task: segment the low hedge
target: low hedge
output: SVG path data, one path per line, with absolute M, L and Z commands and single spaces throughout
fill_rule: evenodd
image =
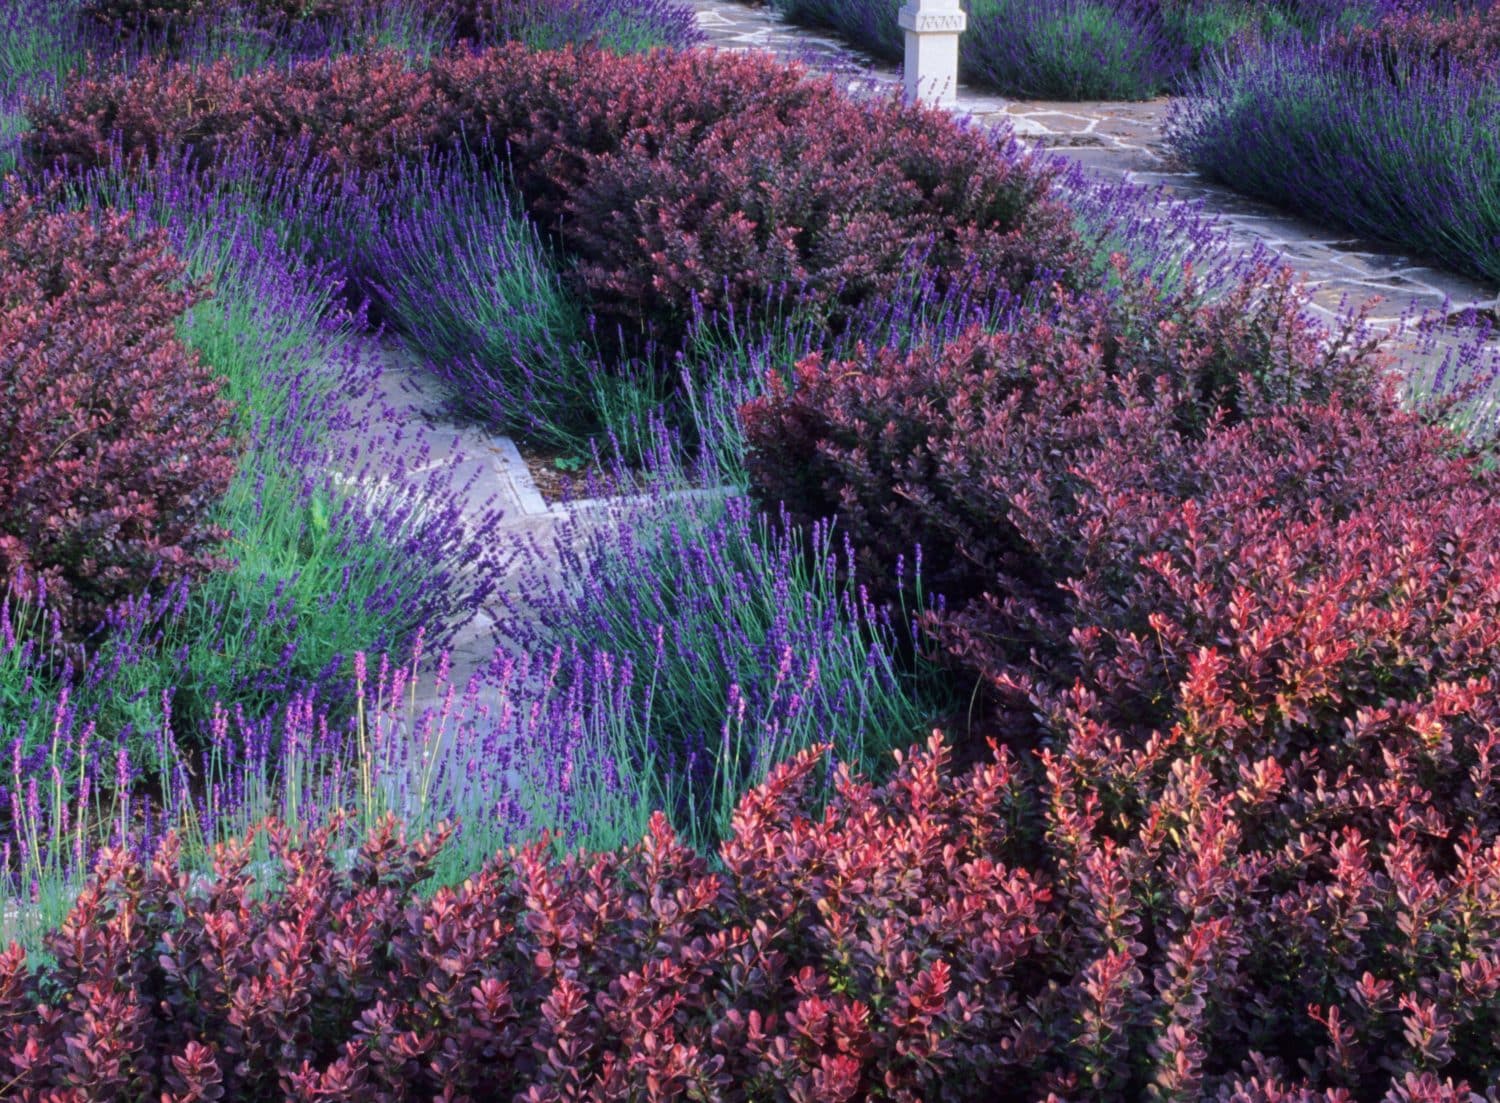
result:
M 91 631 L 113 604 L 147 587 L 221 564 L 215 553 L 223 534 L 208 521 L 236 468 L 237 447 L 230 433 L 232 412 L 214 372 L 180 344 L 175 327 L 203 290 L 184 285 L 184 265 L 167 251 L 162 236 L 139 240 L 127 216 L 50 212 L 36 199 L 18 196 L 0 205 L 0 452 L 0 590 L 41 585 L 71 633 Z
M 939 740 L 878 789 L 846 775 L 825 811 L 806 799 L 821 758 L 808 751 L 743 799 L 715 865 L 680 845 L 659 816 L 640 845 L 590 857 L 550 858 L 543 843 L 499 856 L 462 884 L 427 897 L 419 888 L 441 837 L 408 844 L 390 822 L 376 828 L 347 868 L 328 829 L 300 841 L 275 824 L 262 829 L 273 860 L 257 877 L 249 838 L 221 848 L 208 881 L 183 870 L 171 839 L 151 858 L 111 851 L 48 946 L 53 962 L 32 965 L 16 947 L 0 956 L 0 1076 L 14 1100 L 696 1099 L 753 1100 L 1231 1099 L 1236 1101 L 1386 1099 L 1457 1102 L 1495 1079 L 1500 988 L 1500 858 L 1489 773 L 1467 780 L 1472 799 L 1445 809 L 1421 793 L 1410 770 L 1444 772 L 1438 733 L 1484 699 L 1480 764 L 1497 750 L 1491 686 L 1451 687 L 1438 713 L 1362 721 L 1388 758 L 1370 790 L 1314 786 L 1315 763 L 1220 759 L 1177 738 L 1122 752 L 1080 730 L 1073 755 L 1046 756 L 1038 803 L 1031 800 L 1023 764 L 1009 753 L 954 778 Z M 1307 812 L 1306 832 L 1265 848 L 1257 829 L 1291 806 Z M 1390 820 L 1357 827 L 1336 813 L 1340 799 L 1391 801 Z M 1122 822 L 1117 797 L 1152 797 Z
M 1500 741 L 1500 507 L 1487 454 L 1395 401 L 1377 348 L 1351 329 L 1330 336 L 1300 315 L 1301 297 L 1285 278 L 1249 283 L 1208 306 L 1146 290 L 1077 298 L 995 334 L 974 330 L 942 347 L 829 362 L 814 356 L 745 410 L 757 492 L 812 518 L 831 512 L 867 557 L 869 578 L 920 547 L 925 579 L 947 598 L 922 618 L 976 705 L 971 715 L 1038 770 L 1023 788 L 1036 817 L 1031 856 L 1009 859 L 1045 880 L 1058 905 L 1053 979 L 1028 1000 L 1039 1038 L 1067 1038 L 1028 1098 L 1463 1099 L 1500 1078 L 1500 963 L 1491 926 L 1500 916 L 1500 837 L 1494 760 Z
M 556 232 L 576 263 L 575 277 L 607 335 L 622 325 L 672 347 L 703 309 L 761 303 L 782 288 L 836 321 L 841 312 L 921 270 L 946 284 L 961 280 L 978 296 L 1020 291 L 1041 275 L 1074 279 L 1083 262 L 1067 208 L 1050 193 L 1051 173 L 1014 146 L 935 111 L 885 101 L 857 104 L 825 80 L 767 58 L 702 51 L 623 57 L 592 49 L 537 52 L 512 46 L 447 56 L 419 71 L 395 54 L 366 54 L 235 77 L 227 64 L 193 70 L 149 63 L 131 77 L 80 81 L 55 105 L 34 105 L 25 156 L 34 172 L 66 166 L 79 172 L 186 147 L 201 164 L 212 165 L 230 143 L 305 144 L 337 172 L 368 176 L 439 153 L 487 144 L 504 158 L 531 215 Z

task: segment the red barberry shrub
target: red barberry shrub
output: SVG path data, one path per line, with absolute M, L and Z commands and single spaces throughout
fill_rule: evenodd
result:
M 76 632 L 90 629 L 107 606 L 157 580 L 165 582 L 214 563 L 213 547 L 222 535 L 206 522 L 207 513 L 227 489 L 237 458 L 228 430 L 231 412 L 211 371 L 178 343 L 175 328 L 180 316 L 202 293 L 183 286 L 184 266 L 168 254 L 161 238 L 137 240 L 123 214 L 48 213 L 33 199 L 21 198 L 0 209 L 0 438 L 0 578 L 7 586 L 23 577 L 45 583 L 56 606 Z
M 36 1101 L 73 1088 L 88 1098 L 354 1099 L 458 1099 L 751 1098 L 797 1100 L 982 1098 L 1024 1050 L 1018 1034 L 1027 1016 L 1018 984 L 1050 929 L 1047 891 L 996 858 L 1011 842 L 1015 777 L 1007 759 L 956 780 L 943 776 L 944 751 L 909 759 L 882 790 L 847 778 L 828 813 L 816 813 L 809 798 L 817 754 L 802 755 L 743 801 L 719 873 L 677 841 L 660 816 L 640 845 L 613 854 L 553 861 L 537 846 L 497 859 L 461 885 L 424 900 L 413 893 L 440 838 L 408 846 L 390 822 L 374 831 L 349 870 L 334 868 L 328 830 L 297 843 L 280 827 L 265 831 L 280 872 L 267 896 L 256 894 L 248 840 L 221 849 L 208 885 L 180 868 L 170 839 L 149 865 L 121 850 L 109 854 L 48 948 L 56 964 L 31 971 L 18 951 L 0 957 L 0 1073 L 10 1098 Z
M 1007 146 L 940 113 L 894 102 L 855 103 L 828 81 L 769 58 L 702 51 L 625 58 L 595 51 L 565 51 L 539 56 L 514 48 L 447 60 L 436 71 L 465 120 L 481 121 L 514 160 L 521 188 L 544 225 L 560 219 L 563 241 L 579 259 L 581 275 L 599 314 L 673 335 L 692 317 L 695 303 L 710 308 L 764 301 L 767 290 L 782 285 L 834 308 L 889 289 L 917 265 L 970 283 L 978 293 L 1020 288 L 1043 272 L 1070 274 L 1079 261 L 1067 210 L 1049 191 L 1049 172 Z
M 1188 494 L 1152 481 L 1159 464 L 1118 454 L 1107 471 L 1101 453 L 1081 463 L 1078 523 L 1094 542 L 1067 583 L 1070 669 L 995 671 L 1000 685 L 1018 691 L 1039 717 L 1053 858 L 1090 897 L 1152 901 L 1129 918 L 1121 969 L 1155 979 L 1152 1001 L 1121 1007 L 1116 1037 L 1180 1025 L 1176 1039 L 1156 1036 L 1158 1083 L 1191 1090 L 1234 1069 L 1224 1057 L 1259 1053 L 1267 1081 L 1304 1076 L 1373 1099 L 1372 1066 L 1409 1080 L 1439 1070 L 1481 1088 L 1500 1075 L 1499 962 L 1488 926 L 1499 914 L 1500 837 L 1493 763 L 1500 748 L 1500 560 L 1494 478 L 1477 474 L 1449 436 L 1393 409 L 1381 413 L 1334 403 L 1298 406 L 1209 434 L 1197 450 Z M 970 635 L 983 615 L 956 630 L 971 659 L 999 651 Z M 1098 925 L 1099 960 L 1120 930 Z M 1078 991 L 1080 1010 L 1094 1006 L 1095 993 Z
M 393 51 L 370 51 L 305 62 L 287 69 L 269 68 L 236 78 L 229 59 L 207 66 L 187 66 L 149 59 L 127 75 L 73 81 L 61 102 L 32 104 L 27 162 L 39 170 L 66 168 L 79 172 L 109 167 L 119 157 L 127 163 L 186 152 L 198 166 L 211 169 L 220 153 L 245 146 L 303 149 L 322 160 L 330 171 L 371 170 L 454 139 L 457 124 L 436 110 L 430 80 Z
M 212 163 L 214 147 L 229 134 L 244 132 L 250 118 L 239 95 L 230 59 L 208 66 L 174 66 L 160 60 L 147 59 L 128 76 L 82 76 L 67 83 L 64 97 L 34 101 L 26 109 L 33 126 L 27 137 L 25 162 L 40 172 L 63 169 L 83 173 L 109 167 L 117 154 L 132 162 L 179 150 L 190 153 L 198 163 Z
M 1452 780 L 1430 715 L 1349 736 L 1365 756 L 1387 753 L 1370 792 L 1315 777 L 1320 759 L 1215 758 L 1207 738 L 1170 733 L 1131 749 L 1081 729 L 1044 754 L 1034 776 L 1008 751 L 954 778 L 941 741 L 904 761 L 880 788 L 843 775 L 827 808 L 814 806 L 817 751 L 800 756 L 743 799 L 716 868 L 683 847 L 660 816 L 638 847 L 558 861 L 539 845 L 498 857 L 457 888 L 416 892 L 442 836 L 409 845 L 390 821 L 373 832 L 348 870 L 334 864 L 331 829 L 298 841 L 274 824 L 263 828 L 276 872 L 252 874 L 250 839 L 221 848 L 208 881 L 181 868 L 170 838 L 149 865 L 125 850 L 109 852 L 47 950 L 54 963 L 31 966 L 19 949 L 0 955 L 0 1069 L 12 1098 L 183 1098 L 558 1099 L 985 1100 L 1000 1099 L 1466 1100 L 1496 1078 L 1500 857 L 1485 766 L 1496 747 L 1489 687 L 1453 688 L 1441 711 L 1457 746 L 1475 704 L 1489 733 L 1463 753 L 1474 799 L 1444 812 L 1411 775 Z M 1339 813 L 1339 802 L 1376 804 L 1391 795 L 1391 819 L 1366 835 Z M 1259 829 L 1282 816 L 1302 830 L 1271 846 Z
M 1401 409 L 1374 374 L 1380 360 L 1368 344 L 1320 345 L 1274 287 L 1260 299 L 1243 292 L 1209 307 L 1139 310 L 1092 300 L 995 336 L 972 333 L 944 348 L 828 366 L 816 359 L 748 412 L 761 489 L 840 516 L 879 562 L 900 554 L 902 537 L 928 543 L 926 562 L 956 597 L 926 618 L 928 631 L 991 699 L 995 729 L 1037 753 L 1035 857 L 1010 862 L 1046 874 L 1059 909 L 1053 981 L 1035 1001 L 1045 1086 L 1066 1098 L 1463 1099 L 1500 1078 L 1500 818 L 1494 766 L 1500 743 L 1500 516 L 1495 479 L 1451 433 Z
M 1500 6 L 1487 5 L 1441 13 L 1417 7 L 1395 9 L 1372 27 L 1356 26 L 1336 38 L 1331 45 L 1332 56 L 1379 62 L 1398 83 L 1412 63 L 1434 66 L 1445 72 L 1459 72 L 1482 76 L 1500 75 Z
M 486 144 L 504 157 L 530 210 L 577 258 L 577 276 L 602 321 L 649 329 L 668 341 L 681 333 L 699 308 L 758 303 L 783 286 L 836 316 L 841 307 L 889 289 L 921 266 L 982 296 L 1001 289 L 1017 291 L 1045 272 L 1066 281 L 1082 268 L 1068 209 L 1051 192 L 1049 171 L 1008 145 L 939 113 L 887 101 L 857 104 L 825 80 L 766 58 L 707 52 L 668 52 L 626 57 L 591 48 L 540 53 L 514 45 L 480 52 L 458 51 L 419 72 L 392 54 L 347 56 L 231 79 L 223 66 L 199 71 L 153 66 L 141 75 L 78 83 L 57 106 L 36 105 L 27 142 L 27 162 L 40 171 L 65 161 L 80 170 L 188 145 L 207 164 L 225 143 L 306 143 L 337 171 L 383 171 L 397 159 Z
M 1420 518 L 1469 492 L 1479 479 L 1446 435 L 1399 412 L 1373 376 L 1380 361 L 1369 344 L 1318 345 L 1318 330 L 1296 320 L 1294 289 L 1283 279 L 1258 292 L 1250 285 L 1205 308 L 1170 303 L 1144 309 L 1096 298 L 1067 302 L 1053 319 L 1023 319 L 1011 333 L 970 333 L 939 351 L 881 352 L 866 363 L 803 362 L 794 389 L 778 381 L 745 411 L 753 477 L 762 497 L 786 502 L 803 517 L 836 515 L 869 560 L 867 577 L 895 577 L 895 561 L 921 545 L 927 582 L 947 603 L 926 617 L 932 637 L 1003 712 L 995 720 L 1033 734 L 1039 702 L 1085 681 L 1097 711 L 1141 736 L 1177 720 L 1177 688 L 1200 650 L 1235 638 L 1229 622 L 1270 597 L 1260 586 L 1287 586 L 1272 604 L 1290 617 L 1318 578 L 1342 580 L 1348 528 L 1408 507 Z M 1380 705 L 1394 672 L 1358 667 L 1343 677 L 1362 705 Z M 1288 532 L 1296 535 L 1285 577 L 1251 570 Z M 1344 604 L 1330 629 L 1350 638 L 1352 606 Z M 1344 695 L 1333 707 L 1344 717 L 1353 698 Z M 1257 613 L 1242 630 L 1264 630 Z
M 283 70 L 263 69 L 239 81 L 235 91 L 235 102 L 242 105 L 247 119 L 239 128 L 221 131 L 222 141 L 236 143 L 248 140 L 264 146 L 303 147 L 323 160 L 334 173 L 374 173 L 404 158 L 418 158 L 434 148 L 446 148 L 463 141 L 463 124 L 439 97 L 430 74 L 412 68 L 407 58 L 397 51 L 377 50 L 311 61 Z
M 1159 299 L 1152 287 L 1137 287 L 1113 297 L 1100 294 L 1064 296 L 1050 313 L 1021 315 L 1010 331 L 991 334 L 974 329 L 941 349 L 923 345 L 906 354 L 886 348 L 865 361 L 831 362 L 816 354 L 797 365 L 795 384 L 770 378 L 767 394 L 744 409 L 752 479 L 758 495 L 806 520 L 835 515 L 868 561 L 867 579 L 894 579 L 896 561 L 922 546 L 926 581 L 957 610 L 986 592 L 1007 595 L 1021 620 L 1064 601 L 1059 585 L 1077 569 L 1086 537 L 1060 535 L 1037 547 L 1031 518 L 1072 515 L 1077 506 L 1076 463 L 1091 450 L 1135 460 L 1126 450 L 1155 432 L 1188 477 L 1194 452 L 1210 425 L 1242 421 L 1271 406 L 1326 396 L 1335 387 L 1369 390 L 1373 371 L 1369 348 L 1320 347 L 1321 332 L 1299 317 L 1300 298 L 1288 274 L 1256 269 L 1219 302 L 1200 306 L 1193 281 L 1178 294 Z

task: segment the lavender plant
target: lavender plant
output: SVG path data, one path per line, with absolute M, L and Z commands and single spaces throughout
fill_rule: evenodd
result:
M 1250 32 L 1273 32 L 1283 23 L 1266 7 L 1241 0 L 970 0 L 965 6 L 970 20 L 959 57 L 962 77 L 1013 93 L 1061 99 L 1146 99 L 1173 87 L 1200 57 Z M 791 20 L 833 28 L 876 56 L 900 61 L 905 41 L 897 22 L 898 0 L 774 0 L 776 8 Z
M 380 275 L 376 289 L 384 317 L 399 330 L 410 348 L 448 382 L 458 406 L 501 429 L 517 432 L 545 444 L 573 449 L 603 422 L 596 396 L 597 352 L 590 348 L 585 310 L 562 278 L 559 263 L 502 179 L 482 169 L 478 158 L 429 160 L 406 172 L 379 206 L 390 213 L 374 238 L 372 266 Z
M 1118 289 L 1123 278 L 1128 278 L 1133 286 L 1150 285 L 1166 297 L 1191 286 L 1197 294 L 1209 299 L 1233 287 L 1251 271 L 1278 264 L 1268 248 L 1261 246 L 1246 250 L 1233 244 L 1224 225 L 1194 202 L 1186 202 L 1162 188 L 1104 179 L 1088 172 L 1080 163 L 1060 156 L 1057 183 L 1074 213 L 1076 229 L 1090 249 L 1092 276 L 1099 285 Z
M 889 61 L 898 61 L 904 56 L 904 35 L 897 22 L 897 13 L 902 5 L 901 0 L 772 0 L 772 7 L 790 21 L 809 25 L 834 29 L 871 54 Z
M 1372 237 L 1391 240 L 1463 272 L 1500 281 L 1500 89 L 1493 81 L 1412 58 L 1398 86 L 1381 61 L 1350 58 L 1324 45 L 1289 42 L 1243 58 L 1219 60 L 1208 66 L 1171 110 L 1167 138 L 1175 150 L 1202 173 L 1245 192 Z
M 23 106 L 14 98 L 0 96 L 0 177 L 8 176 L 18 167 L 22 140 L 26 131 L 26 121 Z
M 67 663 L 60 618 L 46 606 L 44 583 L 38 596 L 25 584 L 0 594 L 0 729 L 19 734 L 24 743 L 29 743 L 27 732 L 35 717 L 42 714 L 53 690 L 65 677 L 62 672 Z
M 785 520 L 762 516 L 743 497 L 681 492 L 656 496 L 603 520 L 582 519 L 559 534 L 554 553 L 562 561 L 560 582 L 538 571 L 526 589 L 537 596 L 524 614 L 541 625 L 531 647 L 563 646 L 580 655 L 602 646 L 634 672 L 639 706 L 652 719 L 649 728 L 635 728 L 620 760 L 657 793 L 683 833 L 707 846 L 723 836 L 735 801 L 774 766 L 815 743 L 830 743 L 838 760 L 865 769 L 881 770 L 890 750 L 918 738 L 938 712 L 937 702 L 904 669 L 899 655 L 911 629 L 871 602 L 855 573 L 852 552 L 828 526 L 804 534 Z
M 607 850 L 642 838 L 657 803 L 658 787 L 635 771 L 631 755 L 655 721 L 635 685 L 633 668 L 602 651 L 533 653 L 500 650 L 462 686 L 453 681 L 447 655 L 440 656 L 430 680 L 422 671 L 420 641 L 408 663 L 394 666 L 382 660 L 374 671 L 356 662 L 359 708 L 353 730 L 356 767 L 365 771 L 352 804 L 367 824 L 393 812 L 402 822 L 433 827 L 445 820 L 456 823 L 455 839 L 437 864 L 438 883 L 460 882 L 500 849 L 549 835 L 560 850 Z
M 54 90 L 69 72 L 81 66 L 86 56 L 87 41 L 79 24 L 77 3 L 73 0 L 15 0 L 0 10 L 0 100 L 16 95 L 43 96 Z
M 1167 27 L 1158 0 L 972 0 L 963 69 L 974 78 L 997 87 L 1037 97 L 1082 100 L 1116 100 L 1145 99 L 1160 92 L 1178 78 L 1191 62 L 1191 50 Z
M 140 741 L 105 735 L 75 695 L 93 676 L 70 672 L 20 728 L 0 726 L 6 758 L 0 769 L 0 942 L 18 941 L 32 951 L 65 913 L 101 847 L 126 842 L 147 852 L 169 829 L 181 836 L 189 868 L 209 869 L 213 846 L 271 815 L 299 826 L 324 827 L 344 817 L 355 833 L 391 812 L 419 831 L 456 823 L 454 834 L 434 866 L 433 886 L 459 883 L 503 848 L 550 835 L 558 849 L 605 849 L 638 840 L 645 834 L 653 791 L 616 766 L 615 752 L 629 745 L 624 731 L 650 723 L 631 698 L 631 672 L 606 658 L 502 653 L 460 685 L 445 653 L 428 660 L 420 632 L 402 659 L 356 653 L 347 676 L 352 709 L 334 714 L 305 694 L 290 693 L 273 714 L 256 716 L 216 707 L 198 732 L 168 707 Z M 10 635 L 0 634 L 0 687 L 11 670 L 37 667 L 44 657 Z
M 482 41 L 517 41 L 539 50 L 558 49 L 568 45 L 594 44 L 618 53 L 641 52 L 660 47 L 681 48 L 695 45 L 702 39 L 691 10 L 664 0 L 459 0 L 458 7 L 473 10 Z
M 1291 23 L 1274 6 L 1237 0 L 1158 0 L 1160 17 L 1170 39 L 1181 44 L 1187 54 L 1189 69 L 1195 68 L 1210 53 L 1223 50 L 1248 38 L 1275 38 L 1292 31 Z
M 270 0 L 240 0 L 227 4 L 187 2 L 165 7 L 132 0 L 68 0 L 69 6 L 82 9 L 99 33 L 95 52 L 124 67 L 145 56 L 164 56 L 203 64 L 229 56 L 241 72 L 372 48 L 394 49 L 419 60 L 428 59 L 462 41 L 474 46 L 518 40 L 538 50 L 588 44 L 623 53 L 696 44 L 701 37 L 690 13 L 664 0 L 342 0 L 299 5 Z
M 1392 12 L 1425 7 L 1440 10 L 1454 6 L 1439 0 L 1424 4 L 1419 0 L 1280 0 L 1274 3 L 1254 3 L 1249 0 L 967 0 L 968 26 L 960 56 L 961 77 L 1017 95 L 1074 100 L 1140 100 L 1177 90 L 1211 56 L 1238 53 L 1243 47 L 1294 37 L 1311 41 L 1355 27 L 1374 23 Z M 897 22 L 898 0 L 772 0 L 775 7 L 792 21 L 832 28 L 878 57 L 898 62 L 903 57 L 904 39 Z

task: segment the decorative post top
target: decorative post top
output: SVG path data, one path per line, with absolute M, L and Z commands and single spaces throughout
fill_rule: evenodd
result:
M 958 34 L 966 30 L 967 20 L 966 13 L 960 9 L 956 3 L 943 3 L 932 0 L 909 0 L 898 10 L 898 25 L 906 31 L 918 33 L 935 33 Z

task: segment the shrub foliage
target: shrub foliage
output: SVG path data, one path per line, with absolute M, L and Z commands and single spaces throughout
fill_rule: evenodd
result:
M 1369 716 L 1348 741 L 1387 761 L 1362 781 L 1326 789 L 1313 761 L 1219 756 L 1208 740 L 1166 735 L 1128 751 L 1080 731 L 1068 755 L 1045 755 L 1040 806 L 1030 802 L 1023 765 L 1009 751 L 955 779 L 938 739 L 878 789 L 845 774 L 825 811 L 807 800 L 821 760 L 808 751 L 743 799 L 716 868 L 679 843 L 659 816 L 640 845 L 592 857 L 550 858 L 543 843 L 498 857 L 464 883 L 426 898 L 417 891 L 442 837 L 408 845 L 390 822 L 376 829 L 347 869 L 327 828 L 302 841 L 267 825 L 274 873 L 253 874 L 251 839 L 220 848 L 211 881 L 182 870 L 171 839 L 149 860 L 113 850 L 48 946 L 55 963 L 32 967 L 18 948 L 0 956 L 0 1065 L 12 1099 L 848 1099 L 1145 1098 L 1459 1100 L 1492 1079 L 1500 968 L 1492 956 L 1500 915 L 1500 854 L 1492 824 L 1494 719 L 1458 720 L 1490 691 L 1478 684 L 1448 687 L 1433 713 Z M 1455 784 L 1464 799 L 1441 812 L 1411 774 Z M 1290 810 L 1308 829 L 1273 843 L 1262 828 Z M 1128 827 L 1119 819 L 1119 801 L 1146 801 Z
M 778 289 L 790 289 L 831 316 L 923 267 L 946 282 L 963 281 L 977 294 L 1023 288 L 1040 274 L 1072 272 L 1079 248 L 1065 208 L 1050 192 L 1048 172 L 1007 144 L 933 111 L 887 102 L 856 104 L 825 80 L 765 58 L 704 52 L 623 57 L 592 49 L 543 52 L 513 46 L 451 55 L 418 72 L 396 54 L 362 54 L 235 78 L 227 65 L 194 69 L 148 64 L 133 76 L 79 81 L 56 106 L 36 105 L 27 149 L 33 166 L 85 169 L 185 146 L 207 165 L 227 142 L 306 143 L 337 171 L 370 172 L 483 143 L 503 154 L 533 217 L 559 232 L 604 331 L 643 325 L 659 339 L 676 341 L 701 309 L 761 302 Z
M 1079 515 L 1085 482 L 1078 466 L 1089 458 L 1138 465 L 1154 457 L 1163 469 L 1150 485 L 1189 491 L 1204 435 L 1274 406 L 1327 395 L 1338 383 L 1367 390 L 1372 375 L 1369 348 L 1319 349 L 1321 331 L 1299 317 L 1299 298 L 1288 277 L 1258 270 L 1213 305 L 1202 306 L 1195 282 L 1162 299 L 1148 284 L 1118 294 L 1065 296 L 1050 314 L 1021 314 L 1010 329 L 992 334 L 976 328 L 941 346 L 878 350 L 863 360 L 828 362 L 817 353 L 797 364 L 794 382 L 770 378 L 766 395 L 744 409 L 754 487 L 767 503 L 781 502 L 805 521 L 835 515 L 866 558 L 870 580 L 897 578 L 896 563 L 921 548 L 925 583 L 947 598 L 950 619 L 987 592 L 1011 599 L 1003 639 L 1066 600 L 1058 586 L 1078 571 L 1094 534 L 1066 532 Z M 1025 636 L 1033 644 L 1066 640 L 1056 624 L 1037 623 Z M 1151 452 L 1132 451 L 1149 440 Z
M 139 592 L 153 579 L 164 582 L 214 564 L 213 546 L 222 536 L 205 520 L 225 491 L 236 466 L 236 446 L 228 434 L 231 411 L 212 372 L 178 343 L 175 326 L 202 291 L 182 286 L 183 268 L 158 238 L 141 241 L 131 235 L 127 216 L 47 213 L 35 200 L 21 198 L 0 211 L 0 441 L 0 580 L 42 582 L 72 629 L 88 631 L 113 602 Z
M 390 823 L 374 832 L 349 870 L 334 868 L 326 830 L 299 844 L 277 827 L 267 829 L 279 872 L 269 898 L 257 900 L 247 842 L 221 849 L 212 884 L 194 884 L 169 841 L 149 864 L 123 851 L 112 852 L 49 947 L 57 965 L 32 973 L 18 950 L 0 958 L 0 1071 L 18 1100 L 74 1088 L 88 1098 L 242 1099 L 724 1098 L 847 1099 L 875 1087 L 902 1098 L 937 1097 L 947 1068 L 982 1065 L 1013 1030 L 1007 978 L 1035 949 L 1047 896 L 1030 877 L 997 865 L 1011 794 L 1008 770 L 994 766 L 951 784 L 940 779 L 941 754 L 913 760 L 885 791 L 848 781 L 839 800 L 843 815 L 814 819 L 804 794 L 818 758 L 806 753 L 741 803 L 720 873 L 678 842 L 659 816 L 642 844 L 619 853 L 554 862 L 540 845 L 496 860 L 465 883 L 425 901 L 413 896 L 440 839 L 408 846 Z
M 1481 1089 L 1499 1075 L 1493 945 L 1473 924 L 1491 922 L 1498 840 L 1493 775 L 1500 587 L 1494 476 L 1450 433 L 1400 409 L 1380 381 L 1377 353 L 1351 330 L 1327 344 L 1298 313 L 1299 295 L 1284 279 L 1248 284 L 1206 307 L 1187 297 L 1082 298 L 995 335 L 973 331 L 944 347 L 827 363 L 815 355 L 746 411 L 758 489 L 811 517 L 833 512 L 878 568 L 922 545 L 927 580 L 948 597 L 926 626 L 993 711 L 988 721 L 1012 748 L 1035 750 L 1040 851 L 1021 867 L 1054 876 L 1063 976 L 1035 1027 L 1043 1038 L 1080 1023 L 1050 1090 L 1093 1098 L 1464 1098 L 1449 1076 Z
M 1487 6 L 1440 13 L 1418 8 L 1396 9 L 1372 26 L 1354 26 L 1337 39 L 1333 54 L 1368 60 L 1377 58 L 1384 63 L 1390 76 L 1399 84 L 1403 70 L 1413 64 L 1434 66 L 1446 72 L 1462 72 L 1493 77 L 1500 74 L 1500 6 Z

